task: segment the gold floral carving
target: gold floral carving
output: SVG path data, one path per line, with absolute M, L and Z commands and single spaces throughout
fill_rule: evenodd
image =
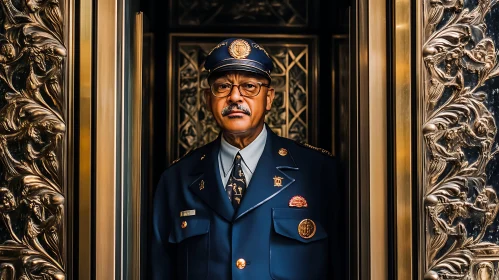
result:
M 61 162 L 65 153 L 63 147 L 66 129 L 65 116 L 65 101 L 62 84 L 66 51 L 64 44 L 63 23 L 59 0 L 34 0 L 22 1 L 2 0 L 0 43 L 0 213 L 5 234 L 0 236 L 0 274 L 3 279 L 66 279 L 64 256 L 65 237 L 63 233 L 65 200 Z
M 489 80 L 499 75 L 497 52 L 494 40 L 489 36 L 485 18 L 497 1 L 480 0 L 476 2 L 459 0 L 424 0 L 424 15 L 422 61 L 424 65 L 424 100 L 422 133 L 424 140 L 424 205 L 425 245 L 425 270 L 424 279 L 496 279 L 499 259 L 499 246 L 484 239 L 487 229 L 495 221 L 499 206 L 499 202 L 495 189 L 488 180 L 486 168 L 498 152 L 496 140 L 497 128 L 493 113 L 487 104 L 490 94 L 485 86 Z

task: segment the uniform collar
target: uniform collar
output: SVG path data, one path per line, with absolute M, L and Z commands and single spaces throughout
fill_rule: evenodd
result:
M 245 165 L 249 169 L 251 173 L 254 173 L 260 157 L 264 150 L 267 138 L 267 130 L 265 126 L 264 127 L 258 136 L 247 146 L 241 150 L 227 142 L 222 135 L 221 140 L 220 146 L 219 159 L 221 163 L 223 175 L 227 177 L 227 173 L 231 170 L 236 154 L 239 152 Z

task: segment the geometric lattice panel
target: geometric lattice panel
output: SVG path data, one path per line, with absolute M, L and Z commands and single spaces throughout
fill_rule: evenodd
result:
M 206 79 L 207 74 L 203 67 L 205 58 L 212 48 L 220 41 L 231 36 L 217 37 L 207 37 L 197 38 L 181 36 L 172 38 L 174 46 L 171 50 L 172 62 L 170 76 L 171 86 L 170 99 L 175 106 L 171 108 L 174 113 L 170 122 L 171 141 L 170 154 L 174 157 L 182 155 L 194 148 L 207 144 L 218 136 L 219 130 L 215 121 L 206 108 L 203 92 L 209 88 Z M 311 83 L 314 79 L 312 69 L 317 66 L 311 59 L 311 50 L 315 49 L 315 41 L 309 37 L 301 40 L 283 38 L 280 43 L 268 42 L 263 38 L 247 37 L 255 40 L 267 50 L 274 63 L 274 70 L 272 74 L 272 86 L 275 90 L 276 96 L 271 110 L 266 117 L 266 124 L 279 135 L 300 141 L 309 141 L 312 125 L 309 118 L 311 105 L 316 95 L 315 88 Z
M 171 12 L 173 24 L 180 26 L 197 26 L 201 27 L 212 26 L 219 26 L 229 24 L 239 26 L 266 26 L 303 27 L 308 26 L 310 6 L 313 1 L 307 0 L 217 0 L 204 1 L 206 0 L 170 0 L 172 8 Z

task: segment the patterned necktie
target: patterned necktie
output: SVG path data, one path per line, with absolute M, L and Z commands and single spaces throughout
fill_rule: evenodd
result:
M 226 189 L 228 195 L 234 208 L 237 209 L 240 204 L 245 192 L 247 186 L 245 177 L 242 168 L 241 163 L 242 165 L 242 157 L 238 152 L 235 158 L 232 171 L 227 184 Z

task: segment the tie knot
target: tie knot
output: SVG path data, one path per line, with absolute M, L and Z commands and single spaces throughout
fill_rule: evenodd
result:
M 242 157 L 239 152 L 238 152 L 235 157 L 235 163 L 240 163 L 242 159 Z

